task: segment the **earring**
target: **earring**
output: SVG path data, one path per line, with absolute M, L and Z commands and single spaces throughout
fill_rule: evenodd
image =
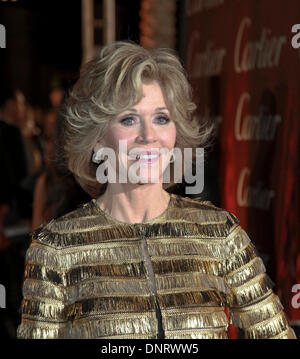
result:
M 103 159 L 102 153 L 102 149 L 98 150 L 98 151 L 93 153 L 92 160 L 93 163 L 99 164 Z

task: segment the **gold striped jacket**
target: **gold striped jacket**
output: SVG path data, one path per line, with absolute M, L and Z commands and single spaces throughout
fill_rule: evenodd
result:
M 47 222 L 32 233 L 32 240 L 26 254 L 25 275 L 23 287 L 22 320 L 17 331 L 17 338 L 59 338 L 148 339 L 163 338 L 168 339 L 227 338 L 228 319 L 223 308 L 229 307 L 232 324 L 244 329 L 245 338 L 255 339 L 268 338 L 295 338 L 294 332 L 289 325 L 278 296 L 274 293 L 261 258 L 257 254 L 254 246 L 234 215 L 207 202 L 171 194 L 169 205 L 165 212 L 149 222 L 130 224 L 118 221 L 102 211 L 94 199 L 62 217 Z

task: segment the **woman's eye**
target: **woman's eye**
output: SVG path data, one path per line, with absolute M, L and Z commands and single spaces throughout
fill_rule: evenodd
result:
M 131 126 L 134 122 L 134 118 L 132 117 L 127 117 L 125 118 L 124 118 L 120 121 L 122 125 L 127 126 Z
M 158 116 L 160 117 L 156 117 L 158 118 L 156 119 L 159 124 L 165 124 L 169 122 L 171 120 L 166 116 Z
M 136 118 L 132 116 L 127 116 L 129 117 L 125 117 L 119 121 L 124 126 L 131 126 L 135 124 L 136 120 Z M 170 120 L 168 117 L 169 116 L 159 116 L 155 118 L 155 122 L 160 125 L 162 125 L 166 124 L 171 121 Z

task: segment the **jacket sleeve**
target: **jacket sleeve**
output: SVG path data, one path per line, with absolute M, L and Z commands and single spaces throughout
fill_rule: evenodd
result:
M 22 316 L 21 323 L 17 330 L 17 337 L 20 339 L 48 339 L 63 338 L 68 324 L 66 312 L 67 307 L 66 304 L 67 301 L 65 289 L 65 277 L 61 265 L 59 250 L 44 241 L 49 235 L 41 226 L 37 230 L 33 232 L 31 244 L 26 253 L 25 264 L 25 270 L 23 288 L 23 298 L 21 308 Z
M 232 324 L 243 329 L 245 338 L 250 339 L 296 339 L 295 333 L 289 324 L 278 296 L 273 292 L 272 288 L 273 284 L 266 272 L 266 270 L 262 260 L 257 253 L 256 249 L 246 233 L 239 224 L 236 224 L 226 239 L 228 251 L 228 256 L 224 262 L 224 278 L 227 285 L 228 291 L 226 295 L 226 304 L 230 310 Z

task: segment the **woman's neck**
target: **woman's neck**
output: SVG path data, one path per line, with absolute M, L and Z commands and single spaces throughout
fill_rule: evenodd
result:
M 97 199 L 97 202 L 100 208 L 109 215 L 119 221 L 129 223 L 137 223 L 148 222 L 162 214 L 168 207 L 170 199 L 170 195 L 160 186 L 152 184 L 153 185 L 139 185 L 129 190 L 124 188 L 121 190 L 119 186 L 117 187 L 111 184 L 107 188 L 104 194 Z

